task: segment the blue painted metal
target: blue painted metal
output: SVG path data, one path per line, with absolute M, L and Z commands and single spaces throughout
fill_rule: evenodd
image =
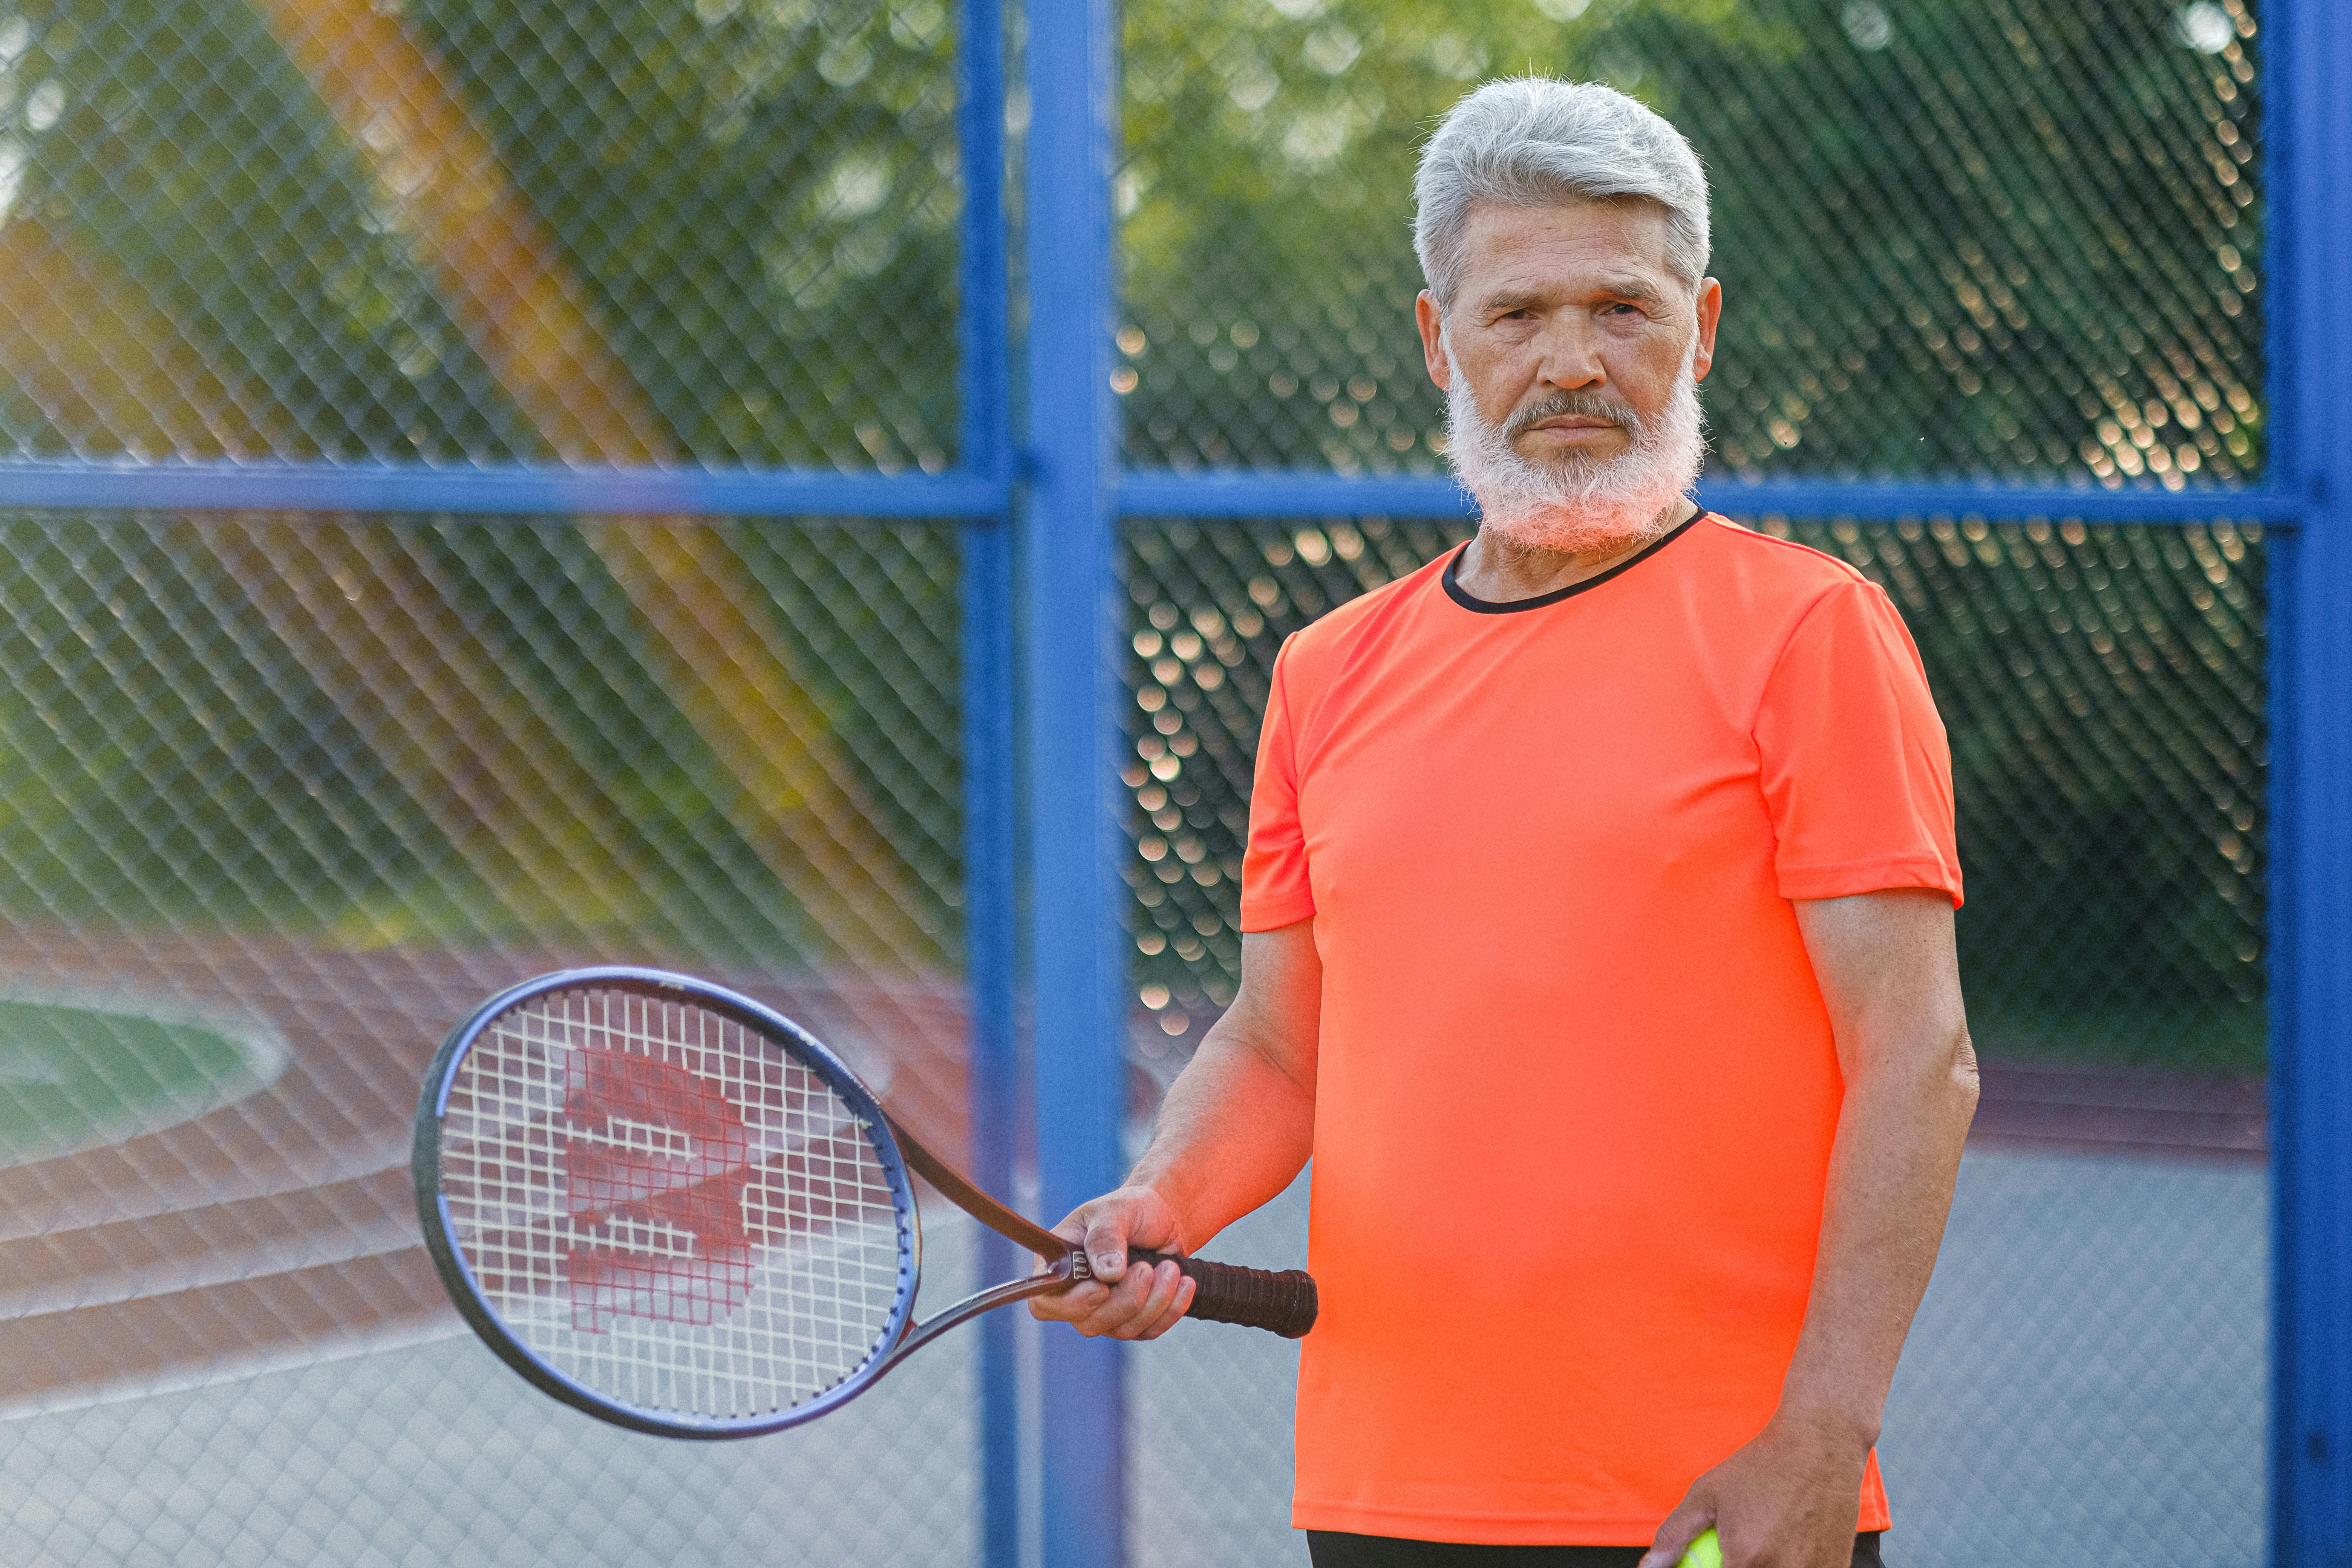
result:
M 1015 1029 L 1017 922 L 1012 537 L 1006 520 L 970 520 L 961 531 L 961 744 L 969 1069 L 969 1173 L 987 1191 L 1009 1199 L 1013 1193 L 1020 1124 L 1020 1079 Z M 981 1319 L 979 1411 L 982 1475 L 982 1561 L 985 1568 L 1016 1568 L 1021 1546 L 1017 1319 L 1001 1311 Z M 980 1272 L 985 1281 L 1002 1280 L 1026 1270 L 1029 1260 L 1011 1242 L 984 1228 L 981 1231 Z
M 963 0 L 960 131 L 967 182 L 960 316 L 960 467 L 942 475 L 529 468 L 439 469 L 329 464 L 0 465 L 0 506 L 112 509 L 961 519 L 967 952 L 971 983 L 973 1172 L 992 1191 L 1011 1191 L 1020 1093 L 1014 1058 L 1015 674 L 1026 673 L 1039 1172 L 1048 1219 L 1118 1180 L 1123 1099 L 1120 842 L 1117 828 L 1115 515 L 1297 517 L 1471 515 L 1449 479 L 1276 472 L 1118 473 L 1111 396 L 1113 56 L 1110 0 L 1030 0 L 1027 181 L 1030 335 L 1031 503 L 1019 519 L 1028 638 L 1016 652 L 1004 237 L 1001 0 Z M 2273 1562 L 2352 1568 L 2352 358 L 2333 349 L 2352 332 L 2352 36 L 2341 0 L 2275 0 L 2263 7 L 2271 167 L 2272 478 L 2263 489 L 2024 487 L 1950 479 L 1719 481 L 1701 498 L 1724 512 L 1879 521 L 1934 514 L 2162 522 L 2223 515 L 2285 524 L 2272 548 L 2274 1245 Z M 1047 1568 L 1114 1567 L 1125 1555 L 1120 1347 L 1057 1332 L 1044 1339 L 1043 1544 Z M 1011 1315 L 982 1319 L 983 1558 L 989 1568 L 1012 1568 L 1019 1543 Z M 1018 1266 L 993 1239 L 986 1268 Z
M 1002 0 L 961 0 L 958 55 L 959 110 L 957 121 L 963 195 L 957 319 L 959 336 L 960 440 L 957 472 L 1002 487 L 1009 480 L 1013 466 L 1009 403 L 1009 292 L 1003 197 L 1004 26 Z M 1006 497 L 1001 492 L 987 515 L 1004 517 Z
M 936 518 L 1001 514 L 1009 503 L 1006 473 L 849 474 L 786 470 L 675 468 L 457 468 L 273 463 L 44 464 L 0 464 L 0 506 L 76 510 L 392 511 L 472 514 L 609 514 L 667 516 Z
M 1711 481 L 1701 484 L 1699 500 L 1726 515 L 1849 519 L 1864 522 L 1938 516 L 1976 517 L 1990 521 L 2062 519 L 2123 523 L 2186 523 L 2218 518 L 2265 521 L 2292 520 L 2304 505 L 2302 498 L 2265 489 L 2186 486 L 2178 491 L 2157 486 L 2028 486 L 1986 481 L 1925 479 Z
M 1946 515 L 2004 519 L 2056 518 L 2147 522 L 2194 521 L 2219 516 L 2278 521 L 2299 516 L 2305 500 L 2279 489 L 2228 489 L 2218 488 L 2018 486 L 1988 481 L 1924 479 L 1714 480 L 1701 486 L 1700 500 L 1712 509 L 1736 516 L 1837 517 L 1866 521 Z M 1441 476 L 1343 476 L 1317 472 L 1207 470 L 1192 472 L 1129 471 L 1118 478 L 1118 510 L 1125 516 L 1327 517 L 1374 515 L 1467 519 L 1475 511 L 1454 480 Z
M 1114 454 L 1116 415 L 1110 393 L 1112 313 L 1113 35 L 1110 0 L 1029 0 L 1025 47 L 1031 100 L 1024 191 L 1027 239 L 1030 492 L 1020 531 L 1024 589 L 1035 1120 L 1043 1212 L 1049 1222 L 1118 1182 L 1124 1092 L 1121 847 L 1114 803 L 1117 761 Z M 1115 1568 L 1124 1556 L 1122 1346 L 1059 1331 L 1042 1335 L 1041 1534 L 1045 1568 Z
M 1118 510 L 1125 517 L 1335 517 L 1372 515 L 1463 518 L 1475 515 L 1465 495 L 1451 479 L 1439 476 L 1349 476 L 1316 471 L 1244 470 L 1132 470 L 1120 473 L 1117 485 Z
M 993 513 L 967 519 L 960 538 L 961 699 L 968 1039 L 969 1170 L 983 1189 L 1008 1199 L 1014 1191 L 1021 1096 L 1015 1025 L 1017 964 L 1015 707 L 1011 517 L 1001 502 Z M 1008 500 L 1013 461 L 1009 408 L 1009 297 L 1003 202 L 1004 25 L 1001 0 L 962 0 L 959 33 L 959 148 L 964 187 L 959 293 L 960 470 L 987 479 Z M 978 1409 L 982 1568 L 1017 1568 L 1022 1552 L 1018 1318 L 999 1310 L 980 1319 Z M 983 1286 L 1024 1273 L 1029 1263 L 1011 1242 L 982 1226 L 979 1264 Z
M 840 474 L 787 470 L 617 469 L 527 468 L 442 469 L 313 464 L 0 464 L 0 506 L 95 510 L 373 511 L 514 514 L 893 518 L 1001 515 L 1007 508 L 1011 465 L 1001 444 L 967 445 L 966 465 L 940 474 Z M 1885 520 L 1940 514 L 2155 522 L 2198 521 L 2217 516 L 2279 522 L 2300 515 L 2307 498 L 2288 489 L 2027 487 L 1961 480 L 1826 480 L 1709 481 L 1699 493 L 1706 504 L 1728 514 Z M 1119 476 L 1116 509 L 1124 516 L 1263 517 L 1401 516 L 1469 517 L 1472 510 L 1453 480 L 1440 476 L 1343 476 L 1313 472 L 1139 471 Z M 1002 344 L 994 357 L 1002 385 Z
M 2271 698 L 2272 766 L 2270 950 L 2273 1237 L 2273 1563 L 2283 1568 L 2352 1565 L 2352 359 L 2341 348 L 2352 331 L 2352 19 L 2339 0 L 2281 0 L 2263 8 L 2269 171 L 2270 462 L 2275 486 L 2314 497 L 2306 515 L 2272 547 Z

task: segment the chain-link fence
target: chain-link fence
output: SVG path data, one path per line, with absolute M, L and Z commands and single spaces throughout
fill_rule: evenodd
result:
M 954 531 L 942 526 L 309 516 L 45 516 L 0 519 L 0 1206 L 1 1561 L 19 1563 L 666 1562 L 768 1543 L 780 1524 L 828 1561 L 962 1563 L 973 1554 L 976 1419 L 967 1344 L 821 1432 L 724 1454 L 617 1433 L 553 1405 L 496 1365 L 457 1320 L 419 1244 L 407 1161 L 417 1085 L 436 1040 L 489 991 L 563 963 L 631 959 L 711 973 L 772 998 L 847 1055 L 926 1137 L 958 1151 L 965 1129 Z M 977 1267 L 962 1224 L 933 1237 L 933 1271 L 954 1289 Z M 860 1484 L 921 1500 L 882 1511 L 861 1506 Z
M 752 465 L 938 470 L 955 457 L 951 319 L 960 199 L 949 9 L 943 0 L 876 5 L 818 0 L 630 0 L 562 8 L 466 1 L 202 4 L 184 0 L 21 0 L 0 13 L 0 65 L 11 121 L 1 137 L 0 456 Z
M 487 992 L 558 963 L 632 958 L 731 977 L 808 1021 L 951 1152 L 963 1141 L 957 540 L 951 526 L 629 519 L 16 514 L 0 517 L 0 1186 L 5 1193 L 0 1561 L 38 1563 L 668 1561 L 795 1542 L 833 1561 L 968 1562 L 975 1549 L 971 1348 L 960 1345 L 810 1447 L 774 1442 L 720 1456 L 604 1432 L 511 1383 L 462 1332 L 419 1248 L 405 1165 L 417 1077 L 436 1040 Z M 721 1 L 578 5 L 31 0 L 0 7 L 0 460 L 467 465 L 782 466 L 888 474 L 955 462 L 958 165 L 950 5 Z M 954 1226 L 932 1254 L 953 1285 L 974 1267 Z M 858 1487 L 901 1489 L 920 1506 L 861 1510 Z
M 1407 321 L 1420 280 L 1409 234 L 1412 167 L 1428 124 L 1479 79 L 1527 70 L 1610 81 L 1651 101 L 1694 141 L 1714 184 L 1715 258 L 1727 302 L 1708 405 L 1719 468 L 1741 475 L 1997 473 L 2019 479 L 2239 479 L 2262 463 L 2258 59 L 2253 14 L 2241 0 L 2179 6 L 2152 0 L 1766 0 L 1731 6 L 1670 0 L 1216 0 L 1127 7 L 1127 161 L 1122 174 L 1129 455 L 1138 465 L 1311 465 L 1350 472 L 1435 471 L 1444 402 L 1426 381 Z
M 1762 528 L 1843 556 L 1888 588 L 1920 644 L 1952 741 L 1968 902 L 1960 916 L 1963 968 L 1977 1038 L 1988 1056 L 2258 1074 L 2262 1064 L 2263 563 L 2259 525 L 2227 522 L 2164 527 L 1926 521 L 1881 528 L 1765 520 Z M 1230 999 L 1239 973 L 1236 915 L 1253 760 L 1275 655 L 1284 637 L 1337 604 L 1412 572 L 1466 536 L 1467 528 L 1369 518 L 1306 526 L 1160 521 L 1135 524 L 1129 535 L 1135 710 L 1130 713 L 1135 963 L 1140 1002 L 1157 1019 L 1138 1050 L 1154 1067 L 1177 1059 Z
M 1969 1152 L 1941 1258 L 1893 1387 L 1879 1451 L 1895 1517 L 1885 1560 L 1907 1568 L 2084 1561 L 2095 1546 L 2154 1563 L 2252 1568 L 2264 1561 L 2264 1380 L 2267 1373 L 2265 1176 L 2259 1163 L 1990 1146 Z M 1139 1396 L 1129 1424 L 1139 1458 L 1131 1482 L 1130 1561 L 1158 1568 L 1304 1563 L 1306 1555 L 1287 1523 L 1296 1351 L 1287 1345 L 1179 1332 L 1138 1359 Z M 1304 1252 L 1305 1181 L 1218 1239 L 1217 1253 L 1267 1267 L 1298 1267 Z
M 559 962 L 625 957 L 704 971 L 774 999 L 849 1055 L 929 1141 L 961 1149 L 964 1088 L 955 529 L 944 524 L 446 516 L 0 513 L 0 1563 L 974 1562 L 979 1458 L 968 1335 L 815 1429 L 743 1446 L 676 1446 L 603 1429 L 511 1380 L 463 1333 L 418 1251 L 404 1164 L 417 1076 L 436 1038 L 483 993 Z M 955 9 L 942 0 L 0 0 L 0 462 L 301 461 L 460 473 L 477 463 L 937 472 L 958 462 Z M 1719 475 L 1969 474 L 2095 486 L 2249 480 L 2263 468 L 2259 28 L 2241 0 L 1134 0 L 1125 10 L 1119 369 L 1129 463 L 1437 473 L 1443 427 L 1410 332 L 1409 168 L 1426 122 L 1479 77 L 1525 68 L 1615 80 L 1673 115 L 1709 163 L 1728 314 L 1707 401 Z M 1844 557 L 1888 586 L 1920 641 L 1954 738 L 1971 901 L 1961 926 L 1973 1016 L 1995 1072 L 1984 1125 L 2017 1144 L 1972 1152 L 1949 1248 L 1888 1419 L 1897 1562 L 1969 1563 L 2129 1551 L 2149 1562 L 2249 1564 L 2261 1555 L 2262 1131 L 2242 1086 L 2262 1068 L 2263 531 L 2220 506 L 2198 526 L 1751 520 Z M 1443 524 L 1362 518 L 1129 524 L 1136 1106 L 1145 1110 L 1233 992 L 1239 847 L 1266 669 L 1282 634 L 1461 538 Z M 1137 1356 L 1132 1555 L 1139 1563 L 1297 1561 L 1286 1521 L 1288 1349 L 1192 1329 Z M 1294 1193 L 1220 1247 L 1243 1260 L 1296 1264 L 1304 1208 Z M 946 1225 L 929 1261 L 961 1284 L 970 1236 Z
M 1442 472 L 1444 413 L 1412 334 L 1411 170 L 1427 125 L 1479 79 L 1524 70 L 1612 81 L 1658 107 L 1691 137 L 1709 170 L 1726 316 L 1705 398 L 1719 479 L 1970 474 L 2048 484 L 2184 486 L 2258 477 L 2263 461 L 2259 32 L 2250 6 L 2105 0 L 1699 5 L 1666 0 L 1230 0 L 1126 7 L 1120 372 L 1129 461 L 1139 467 L 1302 466 L 1357 474 Z M 1988 1089 L 1947 1253 L 1890 1408 L 1885 1459 L 1897 1518 L 1891 1561 L 1960 1564 L 2100 1555 L 2122 1540 L 2153 1562 L 2251 1564 L 2263 1554 L 2263 537 L 2225 508 L 2190 527 L 1929 517 L 1878 527 L 1811 518 L 1744 520 L 1846 559 L 1888 588 L 1918 640 L 1952 738 L 1969 903 L 1960 917 L 1961 962 Z M 1253 757 L 1274 654 L 1290 630 L 1449 549 L 1466 527 L 1360 515 L 1289 521 L 1130 520 L 1124 555 L 1130 605 L 1130 927 L 1138 1090 L 1171 1079 L 1236 984 L 1238 885 Z M 1248 1476 L 1286 1470 L 1286 1394 L 1275 1373 L 1227 1349 L 1224 1379 L 1164 1377 L 1138 1421 L 1150 1455 L 1190 1430 L 1253 1434 Z M 1281 1560 L 1280 1503 L 1234 1479 L 1223 1516 L 1177 1460 L 1145 1464 L 1139 1516 L 1209 1530 L 1203 1563 Z M 1272 1262 L 1297 1255 L 1297 1209 L 1240 1239 Z
M 2261 1555 L 2264 1226 L 2258 1094 L 2236 1086 L 2262 1070 L 2263 556 L 2260 527 L 2222 521 L 2190 526 L 2000 525 L 1937 520 L 1873 528 L 1762 519 L 1758 526 L 1846 558 L 1888 589 L 1914 631 L 1951 736 L 1968 904 L 1959 918 L 1963 977 L 1989 1088 L 1949 1247 L 1890 1412 L 1885 1457 L 1904 1563 L 1970 1563 L 2064 1556 L 2098 1540 L 2134 1539 L 2161 1563 L 2252 1564 Z M 1281 639 L 1335 605 L 1412 571 L 1466 536 L 1464 527 L 1362 518 L 1309 525 L 1153 520 L 1129 527 L 1131 882 L 1138 1080 L 1170 1081 L 1237 984 L 1239 877 L 1258 725 Z M 1223 1376 L 1153 1380 L 1180 1408 L 1140 1415 L 1165 1441 L 1243 1400 L 1272 1418 L 1220 1425 L 1258 1455 L 1222 1484 L 1286 1470 L 1288 1394 L 1255 1347 L 1202 1345 L 1193 1355 L 1223 1358 Z M 1199 1562 L 1263 1561 L 1279 1538 L 1280 1510 L 1263 1500 L 1217 1538 L 1234 1549 Z M 1255 1223 L 1241 1244 L 1289 1267 L 1303 1245 L 1303 1204 Z M 1144 1518 L 1215 1512 L 1209 1500 L 1147 1497 Z M 1172 1459 L 1139 1482 L 1180 1489 L 1185 1470 Z M 2105 1160 L 2037 1151 L 2101 1149 Z

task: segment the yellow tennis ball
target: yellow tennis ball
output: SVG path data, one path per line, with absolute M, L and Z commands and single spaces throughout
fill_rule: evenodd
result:
M 1690 1545 L 1680 1562 L 1679 1568 L 1722 1568 L 1723 1559 L 1718 1535 L 1715 1529 L 1709 1528 L 1699 1535 Z

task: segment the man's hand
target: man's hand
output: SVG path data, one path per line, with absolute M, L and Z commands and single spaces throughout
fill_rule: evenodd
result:
M 1130 1247 L 1184 1254 L 1286 1188 L 1307 1160 L 1312 1142 L 1314 1071 L 1319 1017 L 1321 969 L 1310 919 L 1272 931 L 1244 935 L 1240 992 L 1170 1089 L 1161 1108 L 1152 1145 L 1123 1186 L 1079 1207 L 1055 1227 L 1055 1234 L 1085 1246 L 1096 1279 L 1030 1300 L 1037 1319 L 1071 1322 L 1086 1334 L 1148 1340 L 1166 1331 L 1190 1308 L 1195 1286 L 1170 1261 L 1150 1270 L 1126 1268 Z
M 1861 1480 L 1905 1336 L 1933 1268 L 1976 1096 L 1974 1060 L 1960 998 L 1949 896 L 1917 888 L 1797 902 L 1797 918 L 1832 1020 L 1845 1091 L 1830 1170 L 1822 1237 L 1806 1314 L 1784 1384 L 1780 1411 L 1759 1436 L 1698 1479 L 1662 1526 L 1640 1568 L 1675 1568 L 1691 1541 L 1714 1523 L 1727 1568 L 1849 1568 Z
M 1849 1568 L 1853 1557 L 1860 1489 L 1870 1445 L 1859 1436 L 1826 1422 L 1808 1423 L 1777 1415 L 1764 1432 L 1696 1481 L 1675 1510 L 1664 1521 L 1639 1568 L 1675 1568 L 1692 1542 L 1711 1525 L 1717 1530 L 1726 1568 Z
M 1030 1300 L 1030 1310 L 1038 1320 L 1069 1321 L 1084 1334 L 1128 1340 L 1154 1339 L 1175 1324 L 1191 1306 L 1195 1286 L 1171 1260 L 1152 1269 L 1127 1268 L 1130 1247 L 1166 1251 L 1183 1251 L 1178 1223 L 1171 1206 L 1151 1187 L 1129 1184 L 1082 1205 L 1054 1228 L 1055 1234 L 1084 1246 L 1096 1278 Z

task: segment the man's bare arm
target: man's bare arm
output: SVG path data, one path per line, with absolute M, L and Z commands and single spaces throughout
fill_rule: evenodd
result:
M 1279 1194 L 1303 1168 L 1311 1148 L 1322 968 L 1309 920 L 1243 938 L 1243 982 L 1233 1005 L 1209 1032 L 1163 1101 L 1151 1146 L 1121 1187 L 1080 1207 L 1055 1227 L 1056 1233 L 1085 1243 L 1100 1282 L 1086 1282 L 1031 1301 L 1038 1318 L 1071 1321 L 1087 1334 L 1148 1340 L 1171 1328 L 1190 1305 L 1193 1286 L 1170 1263 L 1126 1275 L 1129 1246 L 1189 1253 L 1234 1220 Z
M 1822 1235 L 1808 1308 L 1777 1412 L 1762 1434 L 1698 1481 L 1660 1531 L 1642 1568 L 1667 1568 L 1709 1523 L 1718 1527 L 1728 1568 L 1843 1568 L 1851 1559 L 1859 1484 L 1904 1342 L 1934 1267 L 1977 1094 L 1977 1075 L 1959 990 L 1949 901 L 1942 893 L 1915 888 L 1797 903 L 1799 923 L 1832 1019 L 1845 1089 L 1829 1174 Z

